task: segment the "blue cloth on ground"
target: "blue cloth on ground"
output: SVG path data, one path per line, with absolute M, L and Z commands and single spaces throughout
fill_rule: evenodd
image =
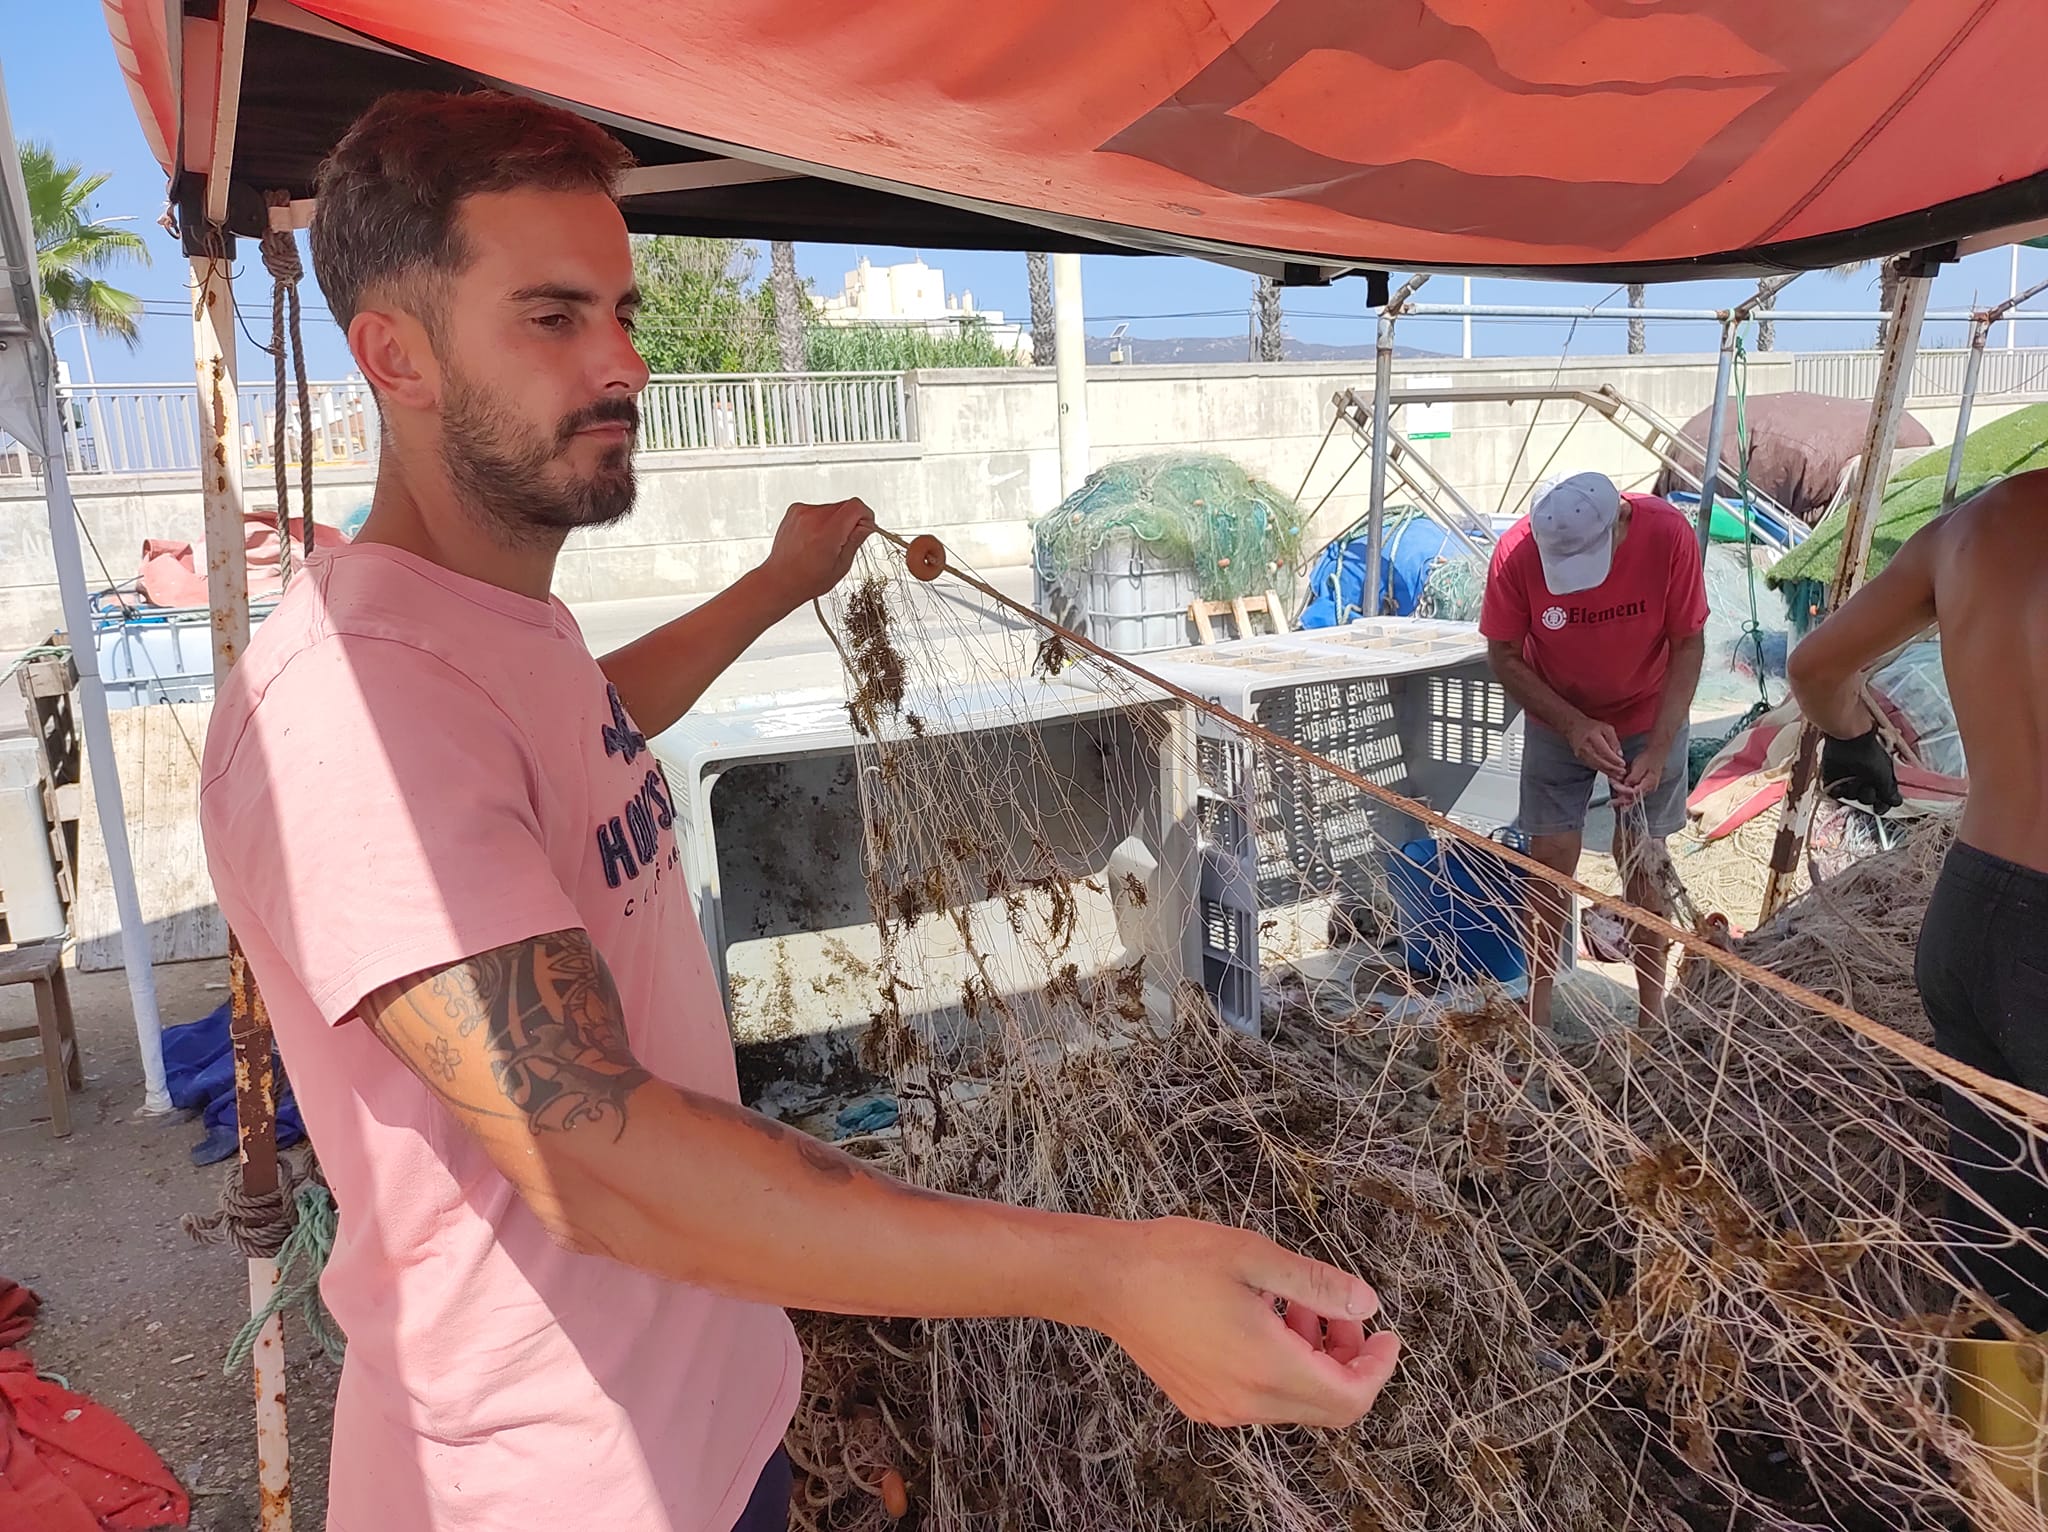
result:
M 1381 553 L 1383 615 L 1413 616 L 1431 569 L 1442 559 L 1455 557 L 1461 550 L 1450 533 L 1420 514 L 1395 520 L 1386 530 Z M 1367 566 L 1365 535 L 1357 534 L 1327 546 L 1308 575 L 1310 599 L 1297 624 L 1302 629 L 1342 626 L 1365 614 L 1363 608 Z
M 237 1121 L 229 1005 L 225 1003 L 199 1021 L 164 1028 L 162 1038 L 166 1083 L 174 1107 L 201 1110 L 206 1136 L 190 1151 L 193 1162 L 201 1166 L 232 1158 L 237 1151 Z M 274 1075 L 281 1088 L 276 1107 L 277 1143 L 286 1148 L 304 1139 L 306 1133 L 287 1080 L 279 1067 Z
M 843 1136 L 877 1131 L 895 1125 L 899 1118 L 899 1107 L 893 1098 L 884 1096 L 871 1098 L 849 1105 L 837 1115 L 836 1125 Z

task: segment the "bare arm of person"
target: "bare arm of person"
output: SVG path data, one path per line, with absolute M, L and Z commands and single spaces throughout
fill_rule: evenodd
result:
M 859 499 L 820 505 L 800 504 L 789 506 L 764 563 L 705 604 L 603 657 L 599 663 L 638 727 L 644 734 L 657 735 L 680 719 L 714 681 L 772 626 L 807 602 L 828 593 L 846 576 L 862 543 L 874 529 L 874 515 Z
M 1494 674 L 1508 694 L 1528 713 L 1566 739 L 1578 759 L 1588 767 L 1619 779 L 1627 770 L 1617 733 L 1611 726 L 1588 718 L 1553 689 L 1524 658 L 1519 643 L 1490 639 L 1487 652 Z
M 1829 615 L 1790 652 L 1787 679 L 1803 713 L 1825 733 L 1839 740 L 1864 734 L 1878 722 L 1862 697 L 1865 673 L 1873 663 L 1932 624 L 1936 618 L 1934 580 L 1940 544 L 1951 519 L 1946 517 L 1930 522 L 1904 544 L 1882 572 L 1859 589 L 1839 610 Z
M 738 1106 L 657 1080 L 630 1053 L 614 983 L 585 932 L 570 929 L 514 944 L 373 991 L 356 1012 L 456 1115 L 559 1243 L 744 1299 L 835 1312 L 928 1317 L 1030 1316 L 1097 1329 L 1119 1343 L 1185 1413 L 1206 1423 L 1350 1425 L 1369 1409 L 1394 1367 L 1399 1344 L 1390 1332 L 1364 1333 L 1378 1298 L 1363 1280 L 1289 1252 L 1250 1232 L 1189 1220 L 1122 1222 L 1022 1209 L 916 1189 L 807 1136 Z

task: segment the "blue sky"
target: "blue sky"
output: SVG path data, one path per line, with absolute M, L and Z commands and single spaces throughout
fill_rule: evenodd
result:
M 112 175 L 95 203 L 96 214 L 129 218 L 151 243 L 155 264 L 121 273 L 117 280 L 150 304 L 139 349 L 99 340 L 91 350 L 100 381 L 187 381 L 191 375 L 190 326 L 184 305 L 185 263 L 171 238 L 155 225 L 163 206 L 163 179 L 137 126 L 97 4 L 86 0 L 45 0 L 11 5 L 4 68 L 16 136 L 49 140 L 61 157 Z M 1246 274 L 1192 259 L 1089 257 L 1084 263 L 1084 292 L 1091 334 L 1127 321 L 1135 335 L 1244 334 L 1254 281 Z M 1483 320 L 1475 322 L 1474 352 L 1484 355 L 1554 356 L 1622 351 L 1626 334 L 1616 324 Z M 1289 333 L 1305 340 L 1367 344 L 1373 335 L 1362 281 L 1351 279 L 1326 289 L 1290 291 L 1286 300 Z M 1027 311 L 1024 258 L 1014 253 L 926 252 L 953 292 L 970 288 L 978 305 L 1018 315 Z M 1932 308 L 1959 309 L 2005 296 L 2010 272 L 2008 253 L 1999 249 L 1946 268 L 1937 279 Z M 1787 309 L 1874 308 L 1875 277 L 1814 273 L 1794 282 L 1779 301 Z M 799 245 L 799 268 L 821 293 L 834 293 L 862 254 L 883 265 L 913 253 L 877 246 Z M 1475 302 L 1531 304 L 1598 302 L 1615 290 L 1589 285 L 1482 279 L 1474 283 Z M 306 336 L 315 377 L 339 377 L 351 370 L 345 348 L 308 279 Z M 1710 308 L 1737 300 L 1752 291 L 1748 282 L 1691 282 L 1651 287 L 1652 306 Z M 1827 349 L 1869 345 L 1869 325 L 1813 324 L 1781 327 L 1780 346 Z M 247 242 L 237 287 L 246 324 L 257 336 L 268 337 L 268 281 Z M 1709 351 L 1716 341 L 1712 325 L 1656 324 L 1649 328 L 1652 351 Z M 1402 343 L 1454 354 L 1461 348 L 1458 321 L 1413 321 L 1400 328 Z M 2048 276 L 2048 249 L 2021 251 L 2021 285 Z M 244 378 L 268 376 L 268 358 L 246 342 L 241 360 Z M 1424 296 L 1428 301 L 1457 301 L 1459 280 L 1437 276 Z M 79 337 L 65 332 L 57 341 L 75 376 L 82 377 Z M 1927 344 L 1957 344 L 1962 326 L 1929 326 Z M 2020 343 L 2048 342 L 2048 323 L 2021 326 Z

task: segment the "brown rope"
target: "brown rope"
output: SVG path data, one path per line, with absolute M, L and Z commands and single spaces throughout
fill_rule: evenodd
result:
M 1971 1067 L 1839 1003 L 1772 972 L 1622 898 L 1599 891 L 1477 831 L 1472 830 L 1226 708 L 1181 687 L 1061 625 L 950 563 L 945 571 L 986 598 L 1069 642 L 1106 664 L 1257 741 L 1331 775 L 1380 802 L 1475 847 L 1600 908 L 1607 909 L 1713 963 L 1812 1012 L 1835 1021 L 1929 1073 L 1996 1102 L 2040 1128 L 2048 1128 L 2048 1099 Z M 908 553 L 909 540 L 878 526 L 877 534 Z
M 299 285 L 304 275 L 295 234 L 290 228 L 267 228 L 261 240 L 262 263 L 273 278 L 272 337 L 270 348 L 274 364 L 273 466 L 280 542 L 280 584 L 290 581 L 292 554 L 286 451 L 287 337 L 291 368 L 295 381 L 299 421 L 300 499 L 305 554 L 310 556 L 314 547 L 312 430 L 309 387 L 301 323 Z M 288 208 L 292 199 L 287 191 L 268 192 L 267 205 Z
M 289 1158 L 278 1158 L 278 1186 L 272 1193 L 250 1194 L 244 1188 L 240 1161 L 231 1164 L 221 1191 L 219 1208 L 212 1214 L 184 1214 L 179 1226 L 197 1245 L 229 1245 L 247 1258 L 276 1258 L 296 1221 L 295 1193 L 300 1184 L 310 1178 L 296 1170 Z M 319 1179 L 316 1169 L 310 1179 Z

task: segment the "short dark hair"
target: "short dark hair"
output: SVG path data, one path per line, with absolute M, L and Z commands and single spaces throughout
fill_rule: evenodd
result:
M 459 273 L 470 259 L 456 222 L 460 204 L 468 196 L 521 189 L 598 190 L 615 197 L 618 178 L 634 161 L 625 147 L 597 124 L 567 111 L 505 92 L 442 93 L 417 91 L 387 94 L 362 113 L 320 167 L 309 242 L 316 277 L 337 322 L 346 328 L 360 309 L 365 291 L 381 284 L 422 282 L 414 301 L 431 327 L 436 317 L 431 280 Z

